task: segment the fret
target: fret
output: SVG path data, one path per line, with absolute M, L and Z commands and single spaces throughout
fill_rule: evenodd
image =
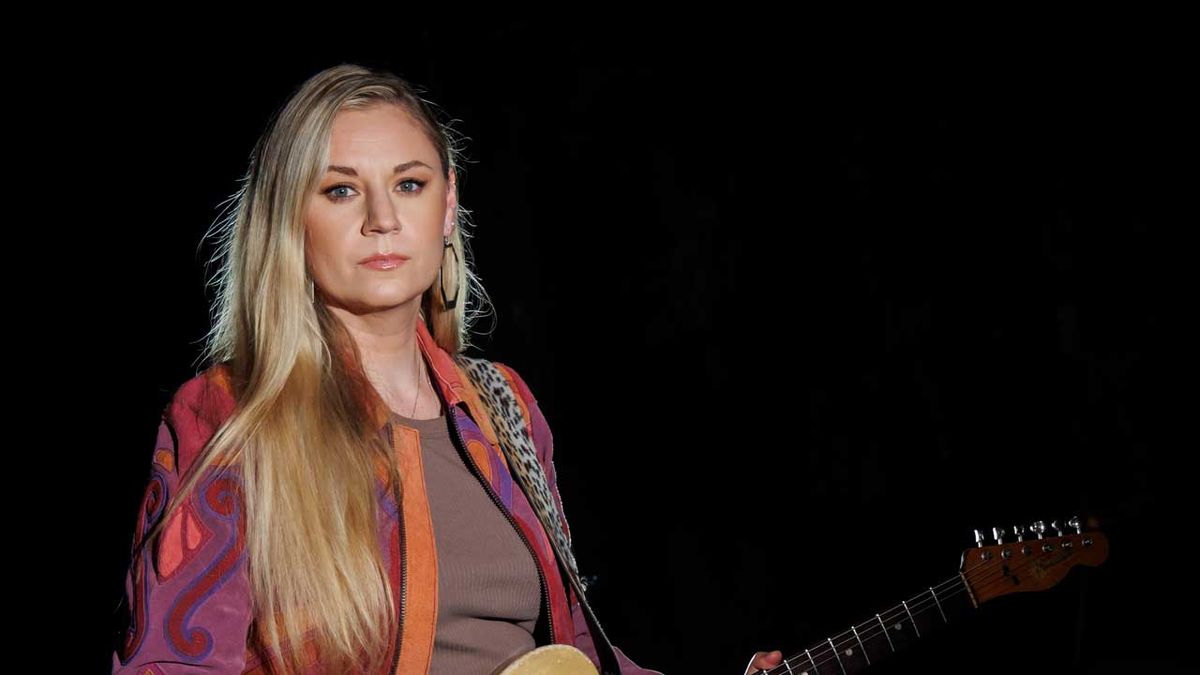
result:
M 883 622 L 880 615 L 876 614 L 874 619 L 866 622 L 857 627 L 852 627 L 855 638 L 861 646 L 866 665 L 883 661 L 895 651 L 895 647 L 891 642 L 887 627 Z
M 880 627 L 882 628 L 884 637 L 887 638 L 888 645 L 893 653 L 896 651 L 895 645 L 892 641 L 886 625 L 878 613 L 875 614 L 876 618 L 879 623 Z
M 943 610 L 943 615 L 948 622 L 959 618 L 975 610 L 976 605 L 964 580 L 960 578 L 955 580 L 957 583 L 949 588 L 938 592 L 939 608 Z
M 914 598 L 913 611 L 922 631 L 922 635 L 927 636 L 937 632 L 954 618 L 958 617 L 970 608 L 969 597 L 963 592 L 955 579 L 955 583 L 948 587 L 944 584 L 930 588 L 920 596 L 920 600 Z M 936 588 L 943 588 L 939 592 Z
M 854 634 L 856 640 L 863 655 L 867 662 L 868 667 L 870 664 L 870 660 L 869 655 L 855 627 L 852 624 L 851 629 Z
M 938 631 L 947 623 L 935 594 L 928 597 L 924 593 L 912 599 L 912 604 L 908 606 L 911 611 L 915 629 L 919 629 L 918 636 L 923 638 L 928 637 Z
M 906 601 L 902 601 L 902 604 L 908 616 L 910 621 L 910 625 L 912 626 L 915 633 L 918 638 L 920 637 L 920 632 L 912 613 L 908 606 Z
M 882 621 L 886 626 L 888 641 L 894 652 L 902 651 L 917 640 L 917 636 L 914 630 L 906 612 L 902 607 L 898 606 L 884 613 Z
M 871 660 L 863 643 L 856 629 L 852 626 L 850 631 L 845 632 L 828 641 L 833 649 L 834 648 L 837 661 L 842 673 L 848 674 L 864 672 L 870 665 Z
M 832 649 L 830 640 L 826 638 L 826 641 L 815 645 L 805 651 L 813 667 L 811 673 L 814 675 L 835 675 L 844 674 L 844 670 L 839 670 L 839 667 L 836 656 L 836 650 Z
M 935 603 L 944 623 L 948 623 L 946 616 L 939 600 L 932 586 L 929 588 L 929 592 Z
M 844 666 L 842 665 L 840 657 L 837 646 L 833 642 L 832 638 L 827 638 L 827 642 L 829 643 L 831 651 L 833 655 L 836 660 L 842 675 L 846 675 L 846 671 Z

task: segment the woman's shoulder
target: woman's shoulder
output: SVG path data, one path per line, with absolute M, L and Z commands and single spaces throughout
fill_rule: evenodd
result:
M 532 402 L 536 401 L 529 386 L 517 370 L 509 364 L 500 361 L 492 360 L 491 362 L 512 384 L 521 398 L 528 402 Z
M 234 390 L 232 384 L 232 372 L 227 363 L 219 363 L 210 366 L 197 373 L 176 388 L 166 409 L 166 413 L 188 413 L 199 416 L 223 416 L 232 411 L 234 400 Z
M 551 450 L 551 432 L 548 421 L 536 397 L 522 375 L 513 367 L 505 363 L 497 361 L 491 361 L 496 367 L 511 383 L 519 399 L 527 420 L 531 427 L 534 442 L 538 449 L 539 457 L 548 457 Z
M 177 465 L 181 472 L 187 468 L 212 436 L 232 413 L 235 407 L 231 370 L 227 364 L 220 363 L 205 368 L 178 386 L 163 411 L 163 418 L 173 433 L 178 452 Z
M 465 377 L 477 388 L 491 389 L 501 384 L 494 379 L 499 374 L 527 405 L 536 401 L 527 383 L 514 367 L 504 362 L 483 357 L 472 357 L 464 354 L 460 354 L 454 357 L 455 366 L 458 370 L 460 377 Z

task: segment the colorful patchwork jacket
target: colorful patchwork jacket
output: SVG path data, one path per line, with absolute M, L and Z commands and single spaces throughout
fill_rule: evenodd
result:
M 163 414 L 153 455 L 151 474 L 136 521 L 133 554 L 125 585 L 130 622 L 113 655 L 113 673 L 159 674 L 182 673 L 271 673 L 276 669 L 254 631 L 244 541 L 245 523 L 236 487 L 229 475 L 215 472 L 172 517 L 156 546 L 139 549 L 140 540 L 162 514 L 167 501 L 207 441 L 233 411 L 234 403 L 227 370 L 218 364 L 181 385 Z M 403 503 L 398 505 L 392 492 L 383 488 L 386 466 L 378 470 L 380 543 L 401 622 L 390 648 L 388 673 L 426 673 L 431 660 L 437 616 L 437 557 L 417 431 L 391 422 L 382 400 L 377 400 L 373 414 L 381 433 L 391 438 L 402 482 Z M 514 482 L 487 415 L 469 381 L 451 356 L 437 345 L 422 321 L 418 321 L 418 343 L 452 418 L 457 438 L 482 482 L 533 552 L 543 590 L 543 616 L 550 618 L 537 644 L 547 641 L 576 646 L 600 666 L 577 596 L 562 573 L 548 536 L 520 487 Z M 525 381 L 511 368 L 497 364 L 516 390 L 549 485 L 562 515 L 554 468 L 552 433 Z M 659 672 L 641 668 L 614 647 L 624 673 L 651 675 Z M 315 657 L 308 648 L 304 654 L 311 664 Z

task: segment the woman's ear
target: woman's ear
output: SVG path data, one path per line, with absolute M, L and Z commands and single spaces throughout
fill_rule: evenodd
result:
M 448 180 L 446 194 L 446 221 L 443 232 L 444 236 L 449 237 L 453 235 L 455 225 L 457 218 L 458 198 L 457 193 L 457 177 L 455 169 L 451 169 Z

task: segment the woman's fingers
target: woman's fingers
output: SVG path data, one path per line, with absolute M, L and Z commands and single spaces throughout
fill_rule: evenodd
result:
M 746 668 L 745 675 L 749 675 L 757 670 L 765 670 L 779 665 L 782 661 L 782 653 L 778 650 L 768 652 L 764 651 L 756 652 L 750 661 Z

